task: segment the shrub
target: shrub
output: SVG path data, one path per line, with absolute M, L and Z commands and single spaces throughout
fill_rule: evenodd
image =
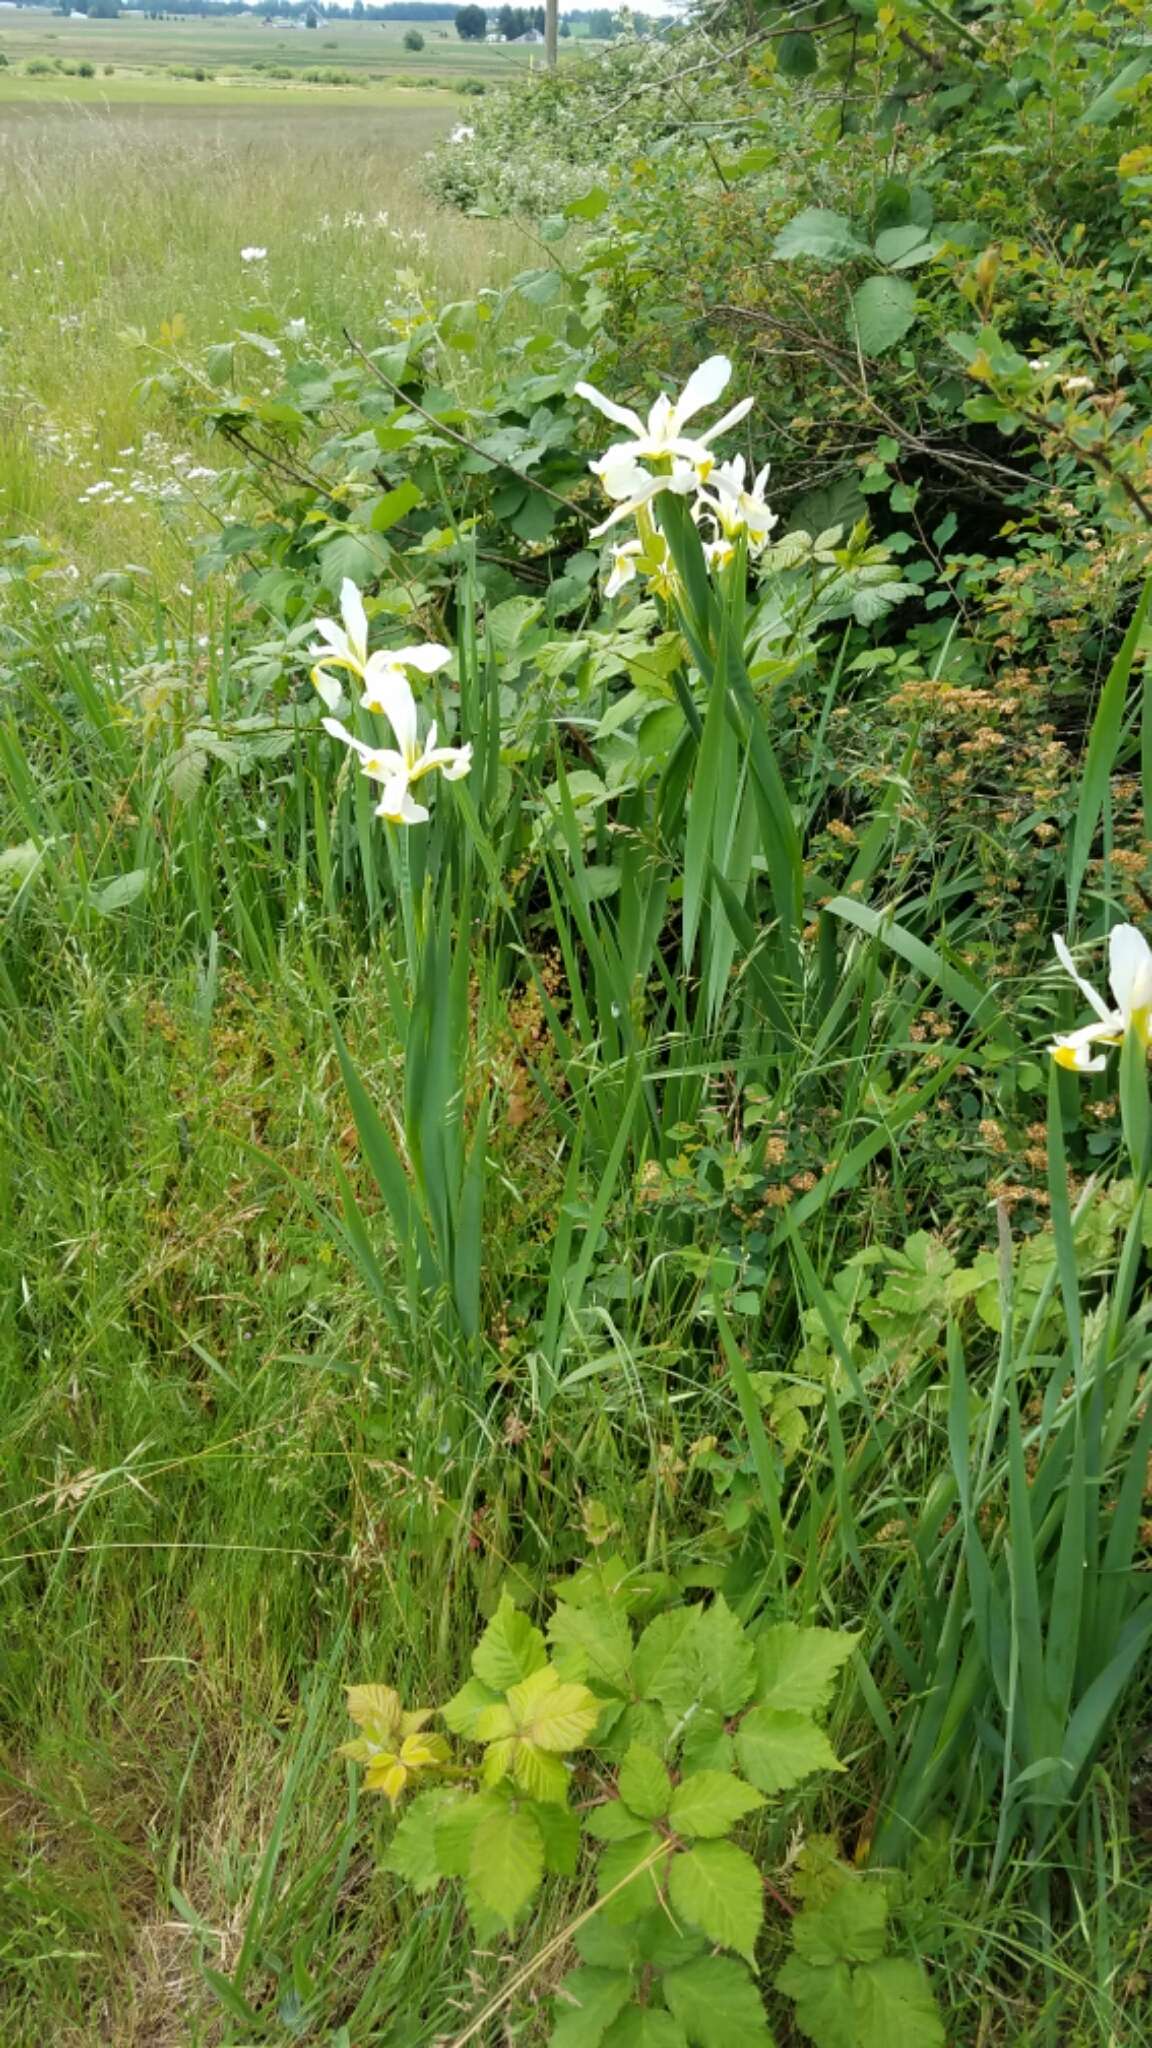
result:
M 417 52 L 423 50 L 425 46 L 425 38 L 419 30 L 413 28 L 407 30 L 403 37 L 403 45 L 407 50 Z
M 95 66 L 90 62 L 86 60 L 79 63 L 76 68 L 76 75 L 83 78 L 91 78 L 95 76 Z
M 26 75 L 43 76 L 52 74 L 56 67 L 51 61 L 39 58 L 32 58 L 25 66 Z

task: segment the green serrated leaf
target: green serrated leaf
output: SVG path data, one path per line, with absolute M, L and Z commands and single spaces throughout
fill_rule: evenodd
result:
M 532 1812 L 544 1843 L 545 1867 L 550 1874 L 570 1877 L 575 1874 L 579 1858 L 580 1838 L 580 1823 L 577 1815 L 568 1808 L 553 1801 L 535 1803 Z
M 668 1812 L 671 1824 L 678 1833 L 691 1837 L 716 1838 L 726 1835 L 741 1817 L 765 1804 L 763 1795 L 734 1775 L 726 1772 L 707 1770 L 687 1776 L 675 1789 Z
M 883 1885 L 862 1883 L 842 1885 L 822 1907 L 799 1914 L 792 1923 L 793 1944 L 797 1955 L 814 1966 L 830 1966 L 840 1962 L 872 1962 L 884 1955 L 889 1902 Z
M 817 1908 L 827 1903 L 843 1885 L 861 1882 L 859 1874 L 841 1861 L 839 1844 L 833 1836 L 825 1834 L 812 1834 L 807 1837 L 797 1859 L 792 1885 L 793 1895 L 805 1904 Z
M 728 1957 L 707 1957 L 666 1973 L 662 1982 L 666 2003 L 685 2031 L 693 2048 L 773 2048 L 773 2037 L 765 2019 L 761 1995 L 746 1967 Z
M 569 1973 L 563 1980 L 554 2002 L 555 2023 L 548 2048 L 598 2048 L 607 2029 L 631 1996 L 632 1979 L 627 1971 L 590 1967 L 584 1967 Z
M 606 1842 L 621 1841 L 646 1831 L 646 1822 L 628 1809 L 620 1799 L 614 1799 L 593 1808 L 584 1815 L 584 1830 L 595 1839 Z
M 819 2048 L 862 2048 L 854 2011 L 852 1973 L 848 1965 L 841 1964 L 829 1969 L 815 1968 L 793 1955 L 774 1979 L 776 1988 L 795 2002 L 795 2018 L 800 2030 Z
M 756 1699 L 759 1704 L 775 1710 L 795 1711 L 809 1715 L 820 1712 L 829 1704 L 836 1675 L 859 1639 L 857 1634 L 821 1629 L 808 1629 L 786 1623 L 766 1628 L 756 1639 Z
M 510 1929 L 539 1886 L 544 1870 L 544 1841 L 532 1812 L 522 1806 L 518 1808 L 507 1807 L 482 1819 L 472 1834 L 469 1881 L 476 1898 Z
M 863 2044 L 877 2043 L 877 2048 L 946 2048 L 946 2036 L 929 1983 L 916 1962 L 900 1958 L 889 1958 L 862 1966 L 854 1972 L 852 1992 L 858 2040 Z
M 636 1922 L 623 1926 L 609 1924 L 599 1912 L 578 1928 L 573 1938 L 573 1943 L 582 1960 L 599 1968 L 631 1971 L 641 1956 L 639 1932 L 646 1923 Z
M 529 1678 L 547 1663 L 547 1654 L 543 1635 L 513 1603 L 506 1592 L 501 1599 L 495 1614 L 473 1652 L 472 1665 L 476 1677 L 500 1695 Z
M 476 1829 L 485 1818 L 507 1810 L 507 1800 L 498 1794 L 482 1793 L 453 1802 L 434 1818 L 436 1856 L 441 1874 L 451 1877 L 467 1877 L 471 1864 L 472 1840 Z
M 671 1710 L 660 1706 L 654 1701 L 638 1701 L 627 1706 L 611 1728 L 609 1742 L 597 1742 L 608 1759 L 619 1762 L 634 1744 L 638 1743 L 664 1754 L 669 1734 L 677 1718 Z
M 603 1605 L 578 1608 L 561 1603 L 556 1608 L 547 1627 L 555 1665 L 564 1679 L 585 1682 L 613 1693 L 627 1693 L 632 1655 L 632 1638 L 625 1614 L 619 1609 Z
M 687 2038 L 679 2024 L 669 2013 L 650 2006 L 640 2007 L 632 2006 L 623 2012 L 603 2036 L 603 2048 L 688 2048 Z
M 755 1649 L 743 1626 L 718 1594 L 709 1607 L 699 1612 L 696 1629 L 696 1646 L 701 1672 L 700 1697 L 726 1715 L 735 1714 L 752 1697 L 755 1675 Z
M 627 1753 L 620 1767 L 617 1786 L 620 1800 L 631 1813 L 649 1820 L 661 1818 L 668 1812 L 672 1790 L 670 1777 L 659 1757 L 654 1751 L 641 1744 L 634 1744 Z
M 728 1770 L 733 1766 L 735 1752 L 731 1735 L 726 1730 L 724 1718 L 716 1709 L 705 1708 L 693 1716 L 685 1733 L 681 1753 L 681 1765 L 685 1773 L 707 1770 Z
M 745 1716 L 735 1736 L 736 1755 L 741 1769 L 751 1783 L 766 1794 L 791 1789 L 816 1770 L 842 1770 L 824 1732 L 802 1713 L 776 1711 L 756 1706 Z
M 656 1617 L 641 1634 L 632 1662 L 632 1683 L 642 1700 L 659 1702 L 676 1713 L 683 1713 L 697 1697 L 698 1668 L 695 1650 L 696 1613 L 693 1609 L 681 1608 Z
M 670 1847 L 654 1829 L 646 1829 L 643 1834 L 610 1844 L 601 1855 L 597 1868 L 598 1894 L 607 1901 L 602 1911 L 609 1924 L 622 1925 L 651 1910 L 657 1902 L 659 1885 L 666 1870 Z
M 729 1841 L 704 1841 L 690 1851 L 674 1858 L 669 1873 L 669 1895 L 674 1909 L 715 1943 L 733 1949 L 754 1964 L 755 1947 L 763 1916 L 763 1886 L 757 1866 L 748 1854 Z
M 381 1860 L 382 1867 L 403 1879 L 417 1893 L 429 1892 L 440 1882 L 444 1874 L 440 1859 L 436 1833 L 437 1821 L 444 1816 L 445 1810 L 462 1804 L 460 1792 L 442 1787 L 426 1791 L 416 1796 L 408 1805 Z

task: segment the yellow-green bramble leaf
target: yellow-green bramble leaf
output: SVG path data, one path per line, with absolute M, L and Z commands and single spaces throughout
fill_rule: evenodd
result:
M 765 1804 L 763 1795 L 731 1773 L 705 1770 L 685 1778 L 677 1787 L 672 1797 L 669 1813 L 670 1823 L 677 1832 L 690 1837 L 717 1838 L 726 1835 L 740 1818 Z
M 498 1695 L 478 1679 L 474 1678 L 467 1681 L 457 1694 L 440 1709 L 441 1717 L 452 1733 L 473 1740 L 477 1739 L 476 1724 L 481 1714 L 488 1708 L 498 1703 Z
M 513 1603 L 506 1592 L 501 1598 L 495 1614 L 473 1652 L 472 1663 L 476 1677 L 501 1695 L 540 1669 L 548 1661 L 543 1635 Z
M 626 1971 L 588 1967 L 573 1970 L 563 1981 L 554 2003 L 555 2023 L 548 2048 L 596 2048 L 604 2033 L 631 1996 L 632 1978 Z
M 544 1844 L 539 1828 L 531 1813 L 523 1807 L 507 1807 L 482 1819 L 472 1834 L 469 1876 L 470 1885 L 478 1900 L 510 1928 L 539 1885 L 544 1871 Z
M 585 1681 L 611 1692 L 624 1693 L 629 1689 L 629 1674 L 632 1652 L 631 1632 L 625 1614 L 604 1604 L 584 1609 L 562 1603 L 555 1609 L 548 1626 L 548 1635 L 557 1669 L 565 1680 Z
M 599 1704 L 586 1685 L 562 1682 L 554 1666 L 546 1665 L 507 1692 L 507 1702 L 517 1734 L 537 1748 L 560 1753 L 579 1747 L 595 1727 L 599 1714 Z
M 858 1635 L 821 1629 L 806 1629 L 787 1623 L 768 1628 L 756 1638 L 756 1697 L 758 1704 L 779 1711 L 794 1711 L 811 1715 L 824 1709 L 829 1702 L 835 1677 L 859 1640 Z
M 698 1611 L 695 1634 L 700 1673 L 700 1697 L 727 1715 L 735 1714 L 752 1697 L 755 1679 L 755 1648 L 738 1619 L 718 1594 L 708 1608 Z
M 684 1712 L 697 1698 L 698 1668 L 694 1637 L 696 1617 L 693 1609 L 681 1608 L 656 1617 L 642 1633 L 633 1656 L 632 1673 L 634 1689 L 642 1701 L 658 1701 L 678 1712 Z
M 729 1841 L 703 1841 L 690 1851 L 674 1857 L 669 1874 L 669 1894 L 673 1909 L 715 1943 L 733 1949 L 754 1965 L 756 1943 L 763 1917 L 763 1890 L 761 1876 L 751 1857 Z
M 650 1820 L 661 1818 L 668 1812 L 672 1791 L 670 1776 L 656 1752 L 642 1744 L 634 1744 L 625 1755 L 618 1775 L 617 1788 L 620 1800 L 634 1814 Z
M 755 1707 L 745 1716 L 735 1736 L 736 1757 L 745 1776 L 759 1789 L 767 1794 L 790 1789 L 816 1770 L 843 1770 L 823 1731 L 803 1713 L 775 1711 L 764 1707 Z
M 702 1957 L 680 1968 L 670 1970 L 662 1977 L 662 1989 L 670 2010 L 680 2022 L 694 2048 L 773 2048 L 773 2038 L 765 2019 L 761 1995 L 744 1965 L 728 1957 Z

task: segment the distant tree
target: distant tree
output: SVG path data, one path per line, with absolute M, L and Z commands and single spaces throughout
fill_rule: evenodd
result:
M 536 29 L 539 33 L 543 34 L 545 29 L 545 10 L 543 6 L 537 6 L 531 10 L 531 26 Z
M 100 19 L 107 20 L 119 18 L 120 12 L 119 0 L 89 0 L 88 13 L 91 19 Z
M 561 38 L 566 39 L 570 38 L 572 33 L 570 24 L 566 17 L 560 19 L 559 28 L 559 34 Z
M 403 45 L 407 50 L 417 52 L 423 50 L 425 46 L 425 39 L 422 33 L 414 28 L 409 28 L 403 35 Z
M 487 31 L 487 15 L 484 8 L 474 3 L 460 7 L 455 16 L 455 24 L 458 36 L 463 40 L 480 41 L 484 39 Z
M 613 40 L 618 32 L 618 24 L 616 16 L 609 8 L 591 9 L 588 16 L 589 36 L 597 40 Z

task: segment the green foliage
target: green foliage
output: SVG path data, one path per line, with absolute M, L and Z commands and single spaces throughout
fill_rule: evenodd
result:
M 475 1765 L 444 1753 L 432 1768 L 460 1785 L 420 1792 L 401 1819 L 386 1853 L 386 1866 L 422 1894 L 442 1879 L 460 1879 L 479 1935 L 492 1921 L 510 1929 L 522 1919 L 548 1872 L 572 1878 L 595 1856 L 599 1911 L 579 1921 L 574 1935 L 582 1960 L 557 1993 L 553 2042 L 567 2048 L 605 2041 L 677 2040 L 710 2048 L 738 2037 L 770 2046 L 772 2038 L 752 1975 L 764 1911 L 763 1881 L 755 1857 L 729 1836 L 765 1803 L 752 1772 L 692 1768 L 688 1760 L 694 1719 L 711 1713 L 725 1718 L 739 1757 L 758 1716 L 774 1716 L 779 1745 L 774 1792 L 837 1760 L 812 1717 L 826 1708 L 837 1671 L 853 1648 L 853 1636 L 781 1624 L 749 1631 L 720 1597 L 695 1606 L 676 1601 L 670 1587 L 659 1612 L 634 1634 L 626 1580 L 614 1595 L 606 1575 L 563 1582 L 544 1635 L 505 1593 L 472 1655 L 473 1677 L 441 1711 L 452 1734 L 485 1750 Z M 855 1958 L 849 1910 L 859 1896 L 875 1914 L 876 1957 L 883 1953 L 886 1904 L 881 1889 L 854 1887 L 796 1921 L 796 1969 L 824 1962 L 830 1941 Z M 383 1716 L 389 1745 L 407 1725 L 394 1692 L 367 1686 L 350 1696 L 358 1720 Z M 914 2000 L 894 1966 L 858 1999 L 934 2008 L 914 1970 Z M 368 1783 L 381 1782 L 381 1765 L 352 1743 L 342 1753 L 369 1762 Z M 704 1944 L 734 1951 L 743 1961 L 701 1953 Z
M 776 1977 L 777 1987 L 795 2002 L 795 2020 L 804 2036 L 819 2048 L 944 2048 L 945 2034 L 926 1976 L 916 1961 L 888 1955 L 889 1900 L 882 1882 L 860 1878 L 836 1865 L 820 1871 L 820 1899 L 809 1902 L 792 1923 L 794 1953 Z M 802 1869 L 811 1856 L 806 1849 L 801 1858 Z

